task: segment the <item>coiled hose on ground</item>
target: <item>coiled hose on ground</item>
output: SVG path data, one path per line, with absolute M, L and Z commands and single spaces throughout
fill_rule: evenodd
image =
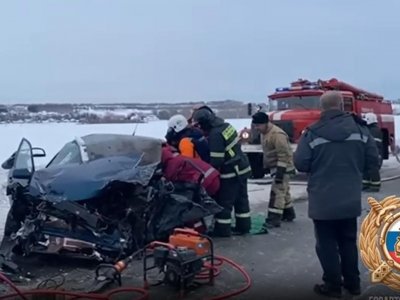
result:
M 149 294 L 147 290 L 143 288 L 124 287 L 113 289 L 104 294 L 89 293 L 71 292 L 59 290 L 42 289 L 30 290 L 19 290 L 4 274 L 0 272 L 0 282 L 2 281 L 12 288 L 14 292 L 6 295 L 0 296 L 1 300 L 11 299 L 18 297 L 23 300 L 30 300 L 32 296 L 40 297 L 51 296 L 58 296 L 71 297 L 70 300 L 74 299 L 111 300 L 113 296 L 123 293 L 133 293 L 141 295 L 137 298 L 132 295 L 132 299 L 139 300 L 149 300 Z M 241 288 L 235 291 L 230 292 L 222 295 L 204 299 L 207 300 L 220 300 L 227 299 L 240 294 L 244 292 L 250 288 L 252 283 L 249 275 L 244 268 L 232 260 L 222 256 L 215 256 L 216 262 L 214 266 L 214 277 L 221 274 L 220 268 L 225 262 L 241 273 L 247 283 Z M 202 280 L 208 279 L 209 274 L 208 270 L 212 267 L 207 262 L 204 266 L 204 271 L 197 275 L 195 279 Z

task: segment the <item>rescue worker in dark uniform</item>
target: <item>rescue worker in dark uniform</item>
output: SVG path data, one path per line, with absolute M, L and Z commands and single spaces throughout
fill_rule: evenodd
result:
M 383 159 L 383 135 L 381 130 L 378 125 L 376 114 L 372 113 L 366 113 L 364 117 L 364 121 L 365 121 L 370 133 L 374 139 L 378 148 L 379 155 L 380 159 L 380 164 L 379 169 L 381 168 Z M 373 192 L 379 192 L 381 185 L 381 179 L 379 170 L 374 170 L 369 172 L 365 172 L 363 178 L 363 190 Z
M 343 286 L 351 295 L 360 295 L 360 274 L 358 266 L 357 231 L 357 219 L 361 214 L 362 204 L 362 175 L 365 170 L 374 171 L 379 169 L 378 149 L 368 129 L 358 121 L 357 117 L 343 111 L 343 95 L 337 91 L 328 91 L 321 96 L 321 116 L 319 120 L 304 130 L 294 154 L 294 164 L 297 170 L 308 174 L 308 215 L 313 220 L 316 240 L 316 250 L 323 272 L 322 279 L 324 283 L 315 285 L 314 290 L 316 294 L 338 298 L 342 296 Z
M 241 149 L 237 132 L 233 126 L 214 114 L 208 107 L 202 107 L 193 112 L 192 118 L 193 126 L 199 126 L 207 136 L 210 150 L 210 164 L 220 172 L 220 189 L 217 198 L 217 202 L 225 209 L 215 216 L 215 225 L 213 235 L 221 237 L 229 237 L 232 233 L 232 229 L 234 234 L 244 234 L 249 233 L 251 226 L 250 211 L 247 187 L 247 181 L 251 173 L 251 169 L 247 158 Z M 234 206 L 236 228 L 231 228 L 231 211 Z

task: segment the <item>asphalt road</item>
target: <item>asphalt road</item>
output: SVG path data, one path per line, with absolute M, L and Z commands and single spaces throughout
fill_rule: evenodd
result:
M 297 213 L 297 219 L 292 223 L 284 223 L 282 227 L 274 230 L 266 235 L 256 235 L 223 239 L 215 239 L 217 255 L 222 255 L 234 260 L 244 267 L 252 278 L 252 286 L 247 292 L 234 298 L 235 299 L 327 299 L 316 296 L 312 291 L 314 284 L 320 282 L 322 272 L 314 250 L 315 239 L 314 239 L 312 223 L 307 216 L 307 200 L 297 200 L 295 206 Z M 81 262 L 62 261 L 58 258 L 41 257 L 25 260 L 24 267 L 42 279 L 61 274 L 66 276 L 66 282 L 65 287 L 69 289 L 80 289 L 89 285 L 94 274 L 92 265 Z M 239 273 L 228 267 L 223 267 L 220 275 L 217 279 L 214 287 L 203 286 L 189 292 L 184 299 L 206 299 L 211 296 L 235 290 L 243 285 L 244 281 Z M 372 285 L 369 280 L 369 273 L 360 260 L 360 269 L 362 276 L 363 295 L 356 299 L 373 299 L 369 297 L 400 296 L 400 294 L 382 285 Z M 124 274 L 123 283 L 128 286 L 142 286 L 140 262 L 134 262 Z M 177 299 L 177 293 L 169 287 L 162 286 L 150 287 L 151 299 Z M 380 200 L 387 196 L 398 193 L 400 180 L 387 182 L 383 184 L 382 192 L 371 195 Z M 369 208 L 366 200 L 368 195 L 364 195 L 364 203 L 363 218 Z M 252 211 L 264 211 L 265 205 L 258 204 Z M 119 299 L 133 299 L 127 297 Z M 388 300 L 397 298 L 385 298 Z

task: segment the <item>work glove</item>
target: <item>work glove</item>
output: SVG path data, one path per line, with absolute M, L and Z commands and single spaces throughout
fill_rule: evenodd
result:
M 277 167 L 277 171 L 275 175 L 274 182 L 278 184 L 282 184 L 283 183 L 283 179 L 286 169 L 287 168 L 281 167 Z

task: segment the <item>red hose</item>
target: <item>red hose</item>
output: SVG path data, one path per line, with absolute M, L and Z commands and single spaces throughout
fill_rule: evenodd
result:
M 68 296 L 76 298 L 80 298 L 98 300 L 111 300 L 111 296 L 118 293 L 127 292 L 135 292 L 144 295 L 136 300 L 147 300 L 149 295 L 145 289 L 137 288 L 120 288 L 114 289 L 109 292 L 105 294 L 87 293 L 72 292 L 56 290 L 41 289 L 24 291 L 19 290 L 5 275 L 0 272 L 0 279 L 8 284 L 12 289 L 16 291 L 16 293 L 12 294 L 5 295 L 0 297 L 0 299 L 9 299 L 14 297 L 19 296 L 24 300 L 30 300 L 26 296 L 31 295 L 29 296 L 35 295 L 39 296 L 50 295 L 54 296 L 59 295 Z
M 212 267 L 211 263 L 209 262 L 205 262 L 204 266 L 204 270 L 203 270 L 198 274 L 197 274 L 195 278 L 199 280 L 205 279 L 203 280 L 209 279 L 210 276 L 209 271 Z M 221 270 L 217 267 L 222 266 L 223 262 L 222 260 L 215 257 L 214 260 L 214 268 L 213 266 L 214 272 L 214 277 L 216 277 L 220 274 Z
M 5 275 L 0 272 L 0 279 L 6 283 L 16 292 L 15 296 L 16 295 L 20 296 L 23 300 L 28 300 L 21 292 L 13 283 L 12 281 L 8 279 Z M 2 298 L 4 297 L 0 298 L 0 299 L 4 299 Z
M 235 262 L 227 258 L 220 256 L 216 256 L 216 258 L 220 260 L 229 264 L 240 272 L 244 277 L 246 281 L 246 285 L 242 288 L 236 291 L 232 292 L 219 296 L 207 299 L 208 300 L 218 300 L 227 299 L 229 298 L 240 294 L 243 293 L 251 287 L 252 282 L 250 277 L 243 267 L 242 267 Z
M 9 299 L 18 296 L 24 300 L 28 300 L 27 295 L 52 295 L 54 296 L 59 295 L 68 296 L 76 298 L 81 298 L 97 300 L 111 300 L 111 297 L 116 294 L 126 292 L 142 294 L 142 296 L 136 300 L 149 300 L 149 295 L 147 290 L 140 288 L 116 288 L 104 294 L 88 293 L 71 292 L 56 290 L 45 290 L 47 289 L 37 290 L 21 291 L 3 274 L 0 271 L 0 281 L 6 282 L 16 293 L 1 296 L 0 299 Z M 227 258 L 220 256 L 215 256 L 214 272 L 214 276 L 218 276 L 220 272 L 219 266 L 226 262 L 240 272 L 244 277 L 246 281 L 246 285 L 242 288 L 233 292 L 207 299 L 208 300 L 218 300 L 227 299 L 240 294 L 249 289 L 252 283 L 249 274 L 239 265 L 235 262 Z M 202 272 L 196 276 L 196 279 L 209 279 L 209 271 L 211 267 L 211 263 L 206 263 Z

